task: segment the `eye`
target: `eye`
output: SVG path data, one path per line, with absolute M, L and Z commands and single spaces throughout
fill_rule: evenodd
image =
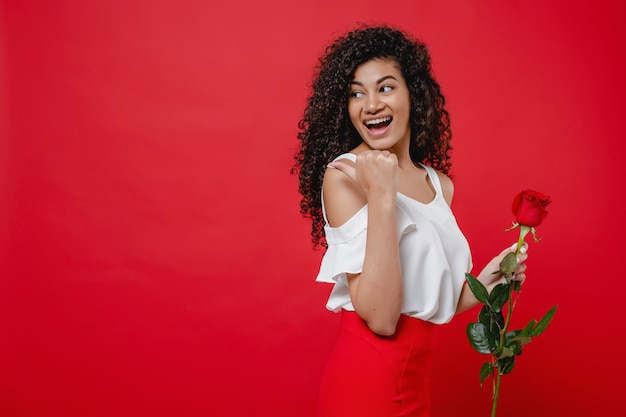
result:
M 389 85 L 385 85 L 381 87 L 380 91 L 384 93 L 387 93 L 392 91 L 393 89 L 393 87 Z
M 360 91 L 354 91 L 350 92 L 350 97 L 353 98 L 359 98 L 363 97 L 364 93 Z

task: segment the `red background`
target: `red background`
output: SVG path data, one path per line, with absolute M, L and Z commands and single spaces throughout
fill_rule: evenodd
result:
M 330 287 L 313 282 L 322 253 L 311 250 L 308 222 L 299 217 L 296 179 L 288 174 L 296 147 L 297 122 L 302 113 L 314 64 L 327 42 L 359 21 L 387 22 L 407 29 L 430 45 L 435 73 L 448 100 L 454 128 L 455 213 L 473 248 L 475 264 L 480 265 L 516 238 L 502 231 L 511 223 L 510 200 L 521 188 L 534 188 L 554 196 L 548 219 L 538 230 L 544 241 L 530 246 L 529 277 L 513 321 L 518 326 L 560 304 L 550 329 L 525 350 L 514 372 L 503 380 L 500 414 L 508 416 L 623 416 L 623 266 L 625 148 L 623 131 L 626 65 L 624 51 L 626 12 L 623 1 L 561 2 L 314 1 L 236 2 L 181 1 L 31 2 L 6 0 L 1 3 L 0 86 L 0 416 L 315 416 L 318 379 L 337 333 L 338 317 L 323 308 Z M 484 416 L 489 412 L 490 388 L 480 391 L 477 374 L 484 357 L 470 349 L 463 329 L 477 314 L 473 309 L 442 328 L 433 381 L 433 417 Z

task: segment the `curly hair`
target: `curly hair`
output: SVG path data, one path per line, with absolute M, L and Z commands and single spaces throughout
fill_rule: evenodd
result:
M 350 121 L 348 111 L 349 84 L 353 79 L 355 71 L 361 64 L 376 59 L 390 60 L 398 63 L 408 88 L 410 97 L 410 157 L 414 163 L 424 163 L 447 174 L 450 170 L 451 132 L 448 112 L 444 108 L 445 99 L 438 84 L 431 73 L 430 57 L 426 46 L 403 31 L 386 26 L 369 27 L 364 25 L 335 40 L 327 47 L 316 68 L 312 89 L 303 117 L 299 122 L 298 138 L 301 142 L 291 172 L 299 176 L 300 212 L 313 221 L 311 235 L 314 246 L 326 246 L 321 201 L 322 181 L 327 164 L 342 153 L 346 153 L 358 146 L 363 141 Z

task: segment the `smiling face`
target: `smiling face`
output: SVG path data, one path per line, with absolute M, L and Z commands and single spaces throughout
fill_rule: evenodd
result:
M 363 140 L 370 148 L 380 150 L 390 150 L 396 152 L 408 152 L 410 140 L 410 98 L 407 86 L 396 61 L 376 59 L 361 64 L 355 71 L 354 78 L 351 82 L 348 105 L 349 116 L 353 125 Z

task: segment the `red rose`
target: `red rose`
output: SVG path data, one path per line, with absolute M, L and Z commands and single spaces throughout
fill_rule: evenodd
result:
M 536 191 L 530 190 L 524 190 L 514 198 L 512 208 L 512 210 L 518 224 L 523 226 L 534 227 L 540 225 L 547 215 L 546 207 L 551 201 L 551 197 Z

